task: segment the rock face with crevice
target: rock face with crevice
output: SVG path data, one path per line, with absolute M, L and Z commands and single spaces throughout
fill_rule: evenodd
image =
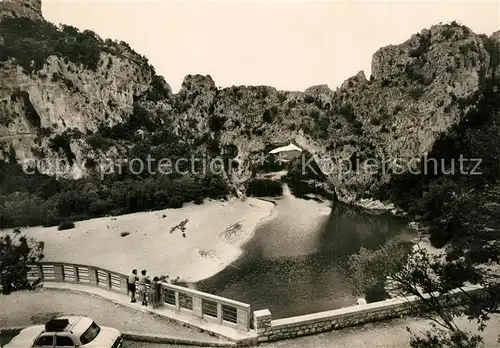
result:
M 1 4 L 0 46 L 12 56 L 3 55 L 0 64 L 0 158 L 22 162 L 30 158 L 71 158 L 72 168 L 67 174 L 75 178 L 88 175 L 85 163 L 90 159 L 97 163 L 124 155 L 135 144 L 106 137 L 99 129 L 129 122 L 138 125 L 131 130 L 144 139 L 155 135 L 159 127 L 168 127 L 188 146 L 209 154 L 232 159 L 237 165 L 225 173 L 235 188 L 239 188 L 251 178 L 262 156 L 272 147 L 292 142 L 312 153 L 322 166 L 339 198 L 348 202 L 369 197 L 392 178 L 391 160 L 396 158 L 405 163 L 421 157 L 431 150 L 438 139 L 467 118 L 470 110 L 476 108 L 484 80 L 500 73 L 498 65 L 492 64 L 492 47 L 500 41 L 498 32 L 489 37 L 476 34 L 466 27 L 455 23 L 435 26 L 423 30 L 403 43 L 380 48 L 373 56 L 370 80 L 362 71 L 347 80 L 335 92 L 326 85 L 309 87 L 305 92 L 280 91 L 269 86 L 238 86 L 218 88 L 210 76 L 190 75 L 185 78 L 180 91 L 174 95 L 162 77 L 157 76 L 145 57 L 136 53 L 126 44 L 103 40 L 90 31 L 80 32 L 70 26 L 57 31 L 42 19 L 40 1 L 12 1 Z M 48 32 L 59 42 L 66 42 L 72 49 L 66 49 L 28 32 L 15 33 L 12 20 L 27 21 L 23 23 Z M 20 52 L 28 47 L 43 48 L 45 56 L 28 61 Z M 98 135 L 106 141 L 106 148 L 95 148 L 89 139 Z M 365 165 L 368 158 L 384 164 L 384 168 L 370 169 Z M 66 138 L 68 145 L 59 148 L 51 146 L 57 136 Z M 28 45 L 18 48 L 12 33 L 23 36 Z M 46 173 L 53 174 L 56 169 L 47 164 Z M 345 173 L 346 167 L 350 167 L 351 173 Z

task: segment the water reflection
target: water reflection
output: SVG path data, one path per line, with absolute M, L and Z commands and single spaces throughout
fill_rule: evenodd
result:
M 338 308 L 355 304 L 355 298 L 346 279 L 346 264 L 348 256 L 358 251 L 361 246 L 374 249 L 395 236 L 405 240 L 413 237 L 404 221 L 385 215 L 378 216 L 363 214 L 355 209 L 337 203 L 328 215 L 323 214 L 329 204 L 298 199 L 288 194 L 275 207 L 275 217 L 259 226 L 253 239 L 244 246 L 244 254 L 237 261 L 215 276 L 194 285 L 197 289 L 252 304 L 254 310 L 268 308 L 276 318 L 298 315 Z

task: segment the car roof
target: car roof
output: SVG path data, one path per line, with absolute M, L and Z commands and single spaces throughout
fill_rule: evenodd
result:
M 31 326 L 24 329 L 9 342 L 6 346 L 10 348 L 22 348 L 31 347 L 34 341 L 34 340 L 38 338 L 40 334 L 44 332 L 44 325 L 34 325 L 36 326 Z
M 92 319 L 85 316 L 69 315 L 67 316 L 59 316 L 55 319 L 67 319 L 69 323 L 66 327 L 62 332 L 70 332 L 76 335 L 80 335 L 84 333 L 89 327 L 92 323 L 93 321 Z M 51 331 L 46 331 L 49 332 L 53 332 Z

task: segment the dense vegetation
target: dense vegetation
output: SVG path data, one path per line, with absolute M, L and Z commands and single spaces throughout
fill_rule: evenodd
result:
M 160 174 L 154 175 L 135 176 L 114 174 L 106 177 L 101 181 L 97 177 L 75 180 L 57 179 L 40 174 L 34 175 L 26 175 L 18 165 L 3 163 L 0 166 L 0 180 L 2 184 L 0 191 L 0 224 L 2 228 L 18 226 L 43 225 L 47 226 L 56 225 L 69 218 L 76 220 L 91 218 L 111 214 L 122 214 L 154 209 L 175 208 L 182 207 L 183 203 L 202 199 L 206 197 L 217 199 L 225 197 L 228 193 L 228 186 L 220 177 L 209 175 L 202 177 L 181 176 L 175 177 Z
M 111 40 L 102 40 L 95 32 L 88 30 L 81 32 L 75 27 L 67 25 L 56 26 L 49 22 L 43 21 L 34 21 L 27 18 L 12 18 L 6 17 L 0 23 L 0 31 L 2 40 L 0 40 L 0 61 L 5 61 L 12 58 L 28 72 L 40 70 L 50 55 L 55 55 L 91 70 L 96 70 L 99 65 L 101 52 L 108 52 L 116 54 L 120 50 L 118 46 L 132 50 L 126 43 L 117 44 Z M 144 63 L 147 64 L 147 60 L 143 57 Z
M 27 71 L 39 70 L 43 65 L 49 56 L 55 54 L 65 58 L 75 63 L 80 64 L 90 69 L 97 69 L 100 57 L 102 42 L 95 33 L 88 31 L 81 33 L 76 28 L 69 26 L 62 26 L 59 28 L 48 22 L 35 21 L 25 18 L 4 18 L 0 24 L 3 41 L 2 49 L 0 55 L 2 61 L 13 58 Z
M 249 182 L 245 193 L 249 196 L 266 197 L 273 197 L 282 195 L 283 193 L 282 183 L 276 181 L 265 179 L 257 179 Z
M 75 180 L 57 179 L 40 174 L 34 175 L 26 175 L 19 166 L 1 162 L 0 167 L 0 224 L 1 228 L 21 226 L 43 225 L 47 226 L 56 225 L 68 219 L 77 220 L 112 214 L 122 214 L 154 209 L 175 208 L 182 207 L 183 203 L 202 199 L 206 197 L 217 199 L 225 197 L 228 193 L 228 186 L 220 177 L 211 175 L 201 177 L 185 176 L 173 176 L 158 174 L 137 176 L 116 174 L 107 176 L 102 181 L 97 177 Z

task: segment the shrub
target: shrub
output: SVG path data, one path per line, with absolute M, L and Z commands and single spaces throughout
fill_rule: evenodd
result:
M 87 157 L 87 158 L 85 162 L 85 168 L 90 169 L 95 168 L 97 166 L 97 162 L 92 158 L 91 157 Z
M 338 111 L 339 111 L 339 113 L 345 117 L 347 121 L 352 122 L 354 121 L 356 117 L 355 116 L 354 109 L 352 105 L 352 104 L 347 103 L 347 104 L 342 105 Z
M 403 109 L 404 108 L 400 105 L 398 105 L 394 108 L 393 113 L 395 115 L 402 111 Z
M 419 41 L 419 46 L 415 49 L 410 51 L 409 54 L 410 57 L 417 58 L 427 53 L 429 49 L 431 44 L 431 40 L 430 35 L 423 36 L 419 34 L 418 33 Z
M 450 238 L 450 233 L 441 224 L 437 224 L 437 226 L 433 225 L 429 227 L 429 240 L 432 246 L 436 248 L 443 248 L 449 240 Z
M 182 197 L 178 196 L 173 196 L 170 200 L 168 205 L 170 209 L 171 208 L 177 209 L 183 207 L 183 202 L 184 204 Z
M 389 298 L 389 296 L 386 291 L 383 284 L 378 284 L 376 285 L 371 287 L 366 290 L 365 297 L 367 303 L 371 303 L 385 300 L 385 299 Z
M 315 100 L 315 98 L 314 97 L 310 95 L 306 95 L 304 98 L 304 102 L 309 104 L 314 102 Z
M 224 125 L 226 121 L 226 119 L 225 117 L 213 116 L 209 118 L 208 123 L 210 129 L 214 132 L 218 132 L 224 129 Z
M 352 124 L 353 128 L 357 129 L 361 129 L 362 127 L 362 123 L 360 121 L 354 120 Z
M 247 196 L 270 197 L 281 196 L 283 193 L 282 183 L 276 181 L 265 179 L 257 179 L 249 182 L 246 192 Z
M 102 150 L 106 151 L 110 147 L 112 146 L 112 142 L 109 139 L 105 138 L 100 134 L 93 134 L 86 138 L 87 143 L 92 149 L 97 150 Z
M 165 99 L 169 96 L 170 91 L 168 90 L 166 86 L 167 86 L 165 81 L 163 77 L 156 75 L 154 75 L 150 84 L 150 87 L 147 93 L 146 99 L 155 102 L 160 100 Z
M 321 114 L 319 111 L 319 110 L 314 109 L 310 111 L 309 114 L 310 117 L 315 120 L 318 121 L 319 118 Z
M 279 93 L 278 93 L 277 97 L 280 102 L 284 102 L 287 98 L 286 94 L 281 92 Z
M 75 226 L 74 222 L 69 220 L 64 220 L 66 221 L 61 222 L 58 227 L 58 230 L 64 230 L 73 229 Z
M 221 151 L 221 148 L 220 143 L 218 139 L 213 139 L 208 142 L 208 148 L 209 152 L 213 155 L 220 155 Z
M 270 111 L 267 108 L 264 112 L 263 117 L 263 121 L 266 123 L 272 123 L 273 119 L 273 116 L 272 116 Z
M 58 134 L 53 138 L 50 141 L 50 147 L 53 151 L 57 152 L 61 149 L 70 163 L 71 164 L 73 164 L 73 160 L 76 158 L 75 154 L 71 151 L 70 142 L 70 136 L 68 132 L 65 132 L 61 134 Z
M 198 196 L 194 201 L 194 202 L 196 205 L 200 205 L 204 203 L 204 198 L 200 196 Z
M 383 80 L 382 78 L 381 85 L 383 87 L 391 86 L 391 80 L 386 78 L 384 78 Z
M 238 149 L 236 145 L 232 144 L 228 144 L 225 149 L 226 156 L 232 159 L 236 158 L 238 155 Z

